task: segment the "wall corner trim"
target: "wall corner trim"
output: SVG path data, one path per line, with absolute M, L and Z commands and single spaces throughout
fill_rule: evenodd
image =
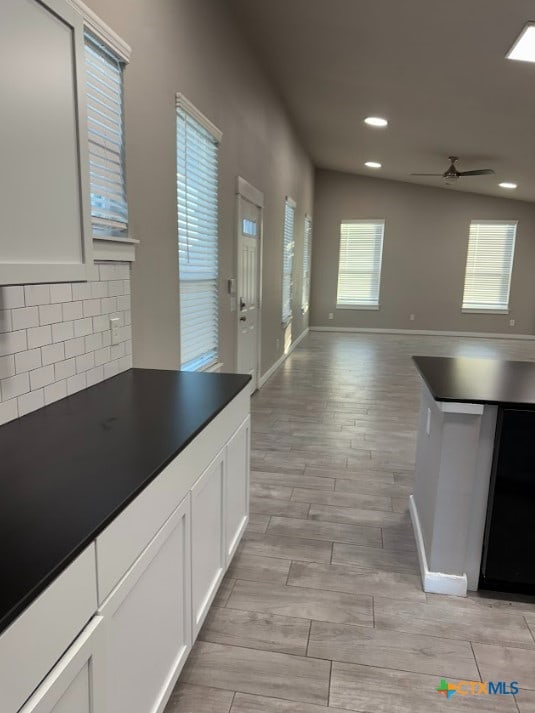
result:
M 337 327 L 311 326 L 309 331 L 328 332 L 367 333 L 380 334 L 397 334 L 421 336 L 433 336 L 456 337 L 493 339 L 505 339 L 535 341 L 535 335 L 527 334 L 510 334 L 486 332 L 444 331 L 440 330 L 424 330 L 402 329 L 384 328 L 352 327 Z
M 284 354 L 269 368 L 267 372 L 260 377 L 259 382 L 259 389 L 261 389 L 266 383 L 275 373 L 282 365 L 300 343 L 307 335 L 309 331 L 309 328 L 306 328 L 292 343 L 288 351 Z
M 409 507 L 416 543 L 423 589 L 426 593 L 431 593 L 467 597 L 468 585 L 466 574 L 460 575 L 447 574 L 439 572 L 433 572 L 428 569 L 427 560 L 421 527 L 417 510 L 413 494 L 409 499 Z

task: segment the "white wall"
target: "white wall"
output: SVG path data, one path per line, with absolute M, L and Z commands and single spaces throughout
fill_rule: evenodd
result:
M 315 199 L 315 219 L 312 278 L 311 320 L 313 326 L 460 331 L 470 332 L 535 334 L 535 204 L 515 200 L 501 199 L 440 188 L 430 188 L 407 183 L 320 170 L 316 174 Z M 472 219 L 501 220 L 518 220 L 516 248 L 511 284 L 510 311 L 509 315 L 465 314 L 461 311 L 468 241 L 469 224 Z M 382 218 L 386 220 L 381 281 L 380 307 L 378 311 L 336 310 L 336 302 L 340 224 L 342 219 Z M 509 327 L 509 319 L 515 319 L 515 327 Z M 334 320 L 328 320 L 329 313 L 334 313 Z M 410 313 L 415 314 L 414 322 L 409 319 Z

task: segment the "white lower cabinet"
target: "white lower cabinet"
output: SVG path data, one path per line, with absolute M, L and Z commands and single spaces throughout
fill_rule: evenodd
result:
M 248 521 L 250 429 L 248 392 L 243 391 L 166 469 L 157 479 L 127 507 L 64 573 L 0 636 L 0 713 L 162 713 Z
M 103 605 L 100 612 L 106 621 L 107 697 L 107 713 L 159 713 L 163 708 L 191 648 L 190 545 L 190 496 L 188 495 L 140 556 Z
M 233 556 L 248 522 L 249 504 L 250 436 L 250 418 L 247 418 L 231 439 L 226 448 L 227 453 L 225 479 L 225 536 L 226 560 L 228 564 Z
M 225 571 L 225 448 L 218 455 L 192 488 L 191 495 L 192 529 L 192 615 L 193 636 L 195 640 Z
M 23 707 L 19 713 L 107 713 L 105 687 L 105 649 L 104 622 L 102 617 L 96 616 L 90 623 L 52 670 Z

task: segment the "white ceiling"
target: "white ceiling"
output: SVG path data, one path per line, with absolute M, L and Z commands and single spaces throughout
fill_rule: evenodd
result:
M 302 139 L 317 167 L 442 187 L 442 179 L 410 178 L 410 172 L 441 172 L 447 169 L 449 154 L 460 155 L 459 170 L 493 167 L 497 175 L 460 179 L 452 189 L 535 201 L 535 64 L 505 60 L 505 55 L 527 21 L 535 19 L 534 0 L 227 0 L 280 91 Z M 368 115 L 387 116 L 391 125 L 386 129 L 370 129 L 361 122 Z M 513 192 L 497 188 L 500 181 L 516 181 L 520 187 Z M 384 167 L 378 172 L 362 166 L 369 160 L 381 161 Z

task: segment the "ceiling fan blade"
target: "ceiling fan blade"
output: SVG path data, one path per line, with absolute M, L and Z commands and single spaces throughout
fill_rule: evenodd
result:
M 490 175 L 494 175 L 495 171 L 491 169 L 479 169 L 481 170 L 476 170 L 461 172 L 457 175 L 462 176 L 469 176 Z
M 409 175 L 414 176 L 420 176 L 437 177 L 441 177 L 444 175 L 441 173 L 412 173 Z

